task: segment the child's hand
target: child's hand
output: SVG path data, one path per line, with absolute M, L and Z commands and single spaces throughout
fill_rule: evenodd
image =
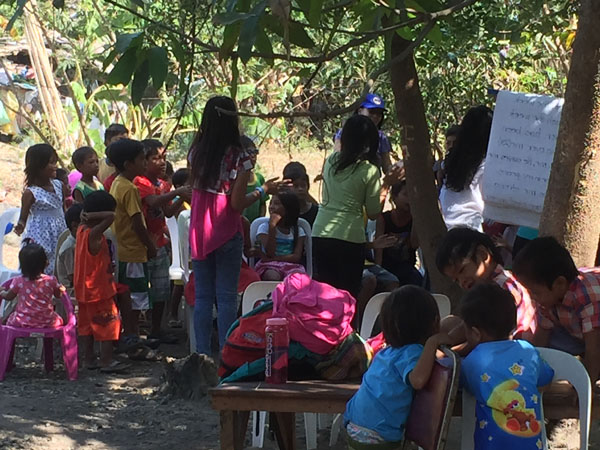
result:
M 398 243 L 398 238 L 391 234 L 385 234 L 375 238 L 372 243 L 372 249 L 383 249 L 392 247 Z
M 19 236 L 21 236 L 24 231 L 25 227 L 25 225 L 23 222 L 19 222 L 13 229 L 14 232 Z
M 402 180 L 405 176 L 405 169 L 403 166 L 393 165 L 389 170 L 387 174 L 384 175 L 383 180 L 383 185 L 388 187 L 393 185 L 397 183 Z
M 151 245 L 151 246 L 147 248 L 147 255 L 148 259 L 152 259 L 156 257 L 157 253 L 157 250 L 155 246 L 153 245 Z
M 270 214 L 269 225 L 272 228 L 276 227 L 281 220 L 282 218 L 282 216 L 276 213 Z
M 83 225 L 84 224 L 88 223 L 89 219 L 89 213 L 82 211 L 80 215 L 80 221 Z
M 184 199 L 184 200 L 188 202 L 191 200 L 192 192 L 192 187 L 188 185 L 186 185 L 180 187 L 176 189 L 177 193 L 177 195 Z
M 436 348 L 442 345 L 450 345 L 454 342 L 453 341 L 449 334 L 444 332 L 440 332 L 432 336 L 427 341 L 432 340 L 435 344 Z

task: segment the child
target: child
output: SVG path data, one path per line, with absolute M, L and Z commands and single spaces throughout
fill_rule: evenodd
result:
M 536 309 L 526 288 L 509 272 L 503 269 L 500 253 L 489 236 L 469 228 L 455 228 L 448 232 L 437 251 L 436 263 L 439 270 L 452 279 L 464 289 L 469 291 L 478 281 L 493 281 L 512 294 L 517 308 L 517 326 L 514 332 L 514 337 L 531 341 L 537 326 Z M 457 337 L 461 329 L 458 328 L 450 334 Z
M 394 246 L 375 250 L 375 262 L 395 275 L 401 285 L 410 284 L 421 286 L 423 282 L 423 278 L 415 266 L 416 262 L 416 251 L 418 244 L 416 230 L 413 226 L 412 218 L 405 180 L 391 186 L 391 201 L 394 209 L 385 212 L 377 218 L 377 226 L 376 237 L 387 235 L 395 236 L 397 240 Z
M 306 237 L 304 230 L 298 227 L 298 220 L 300 204 L 297 196 L 291 192 L 283 192 L 272 197 L 269 207 L 270 216 L 269 221 L 261 224 L 257 231 L 257 238 L 261 245 L 260 259 L 255 268 L 262 280 L 273 281 L 280 281 L 290 274 L 299 272 L 304 274 L 305 270 L 301 263 Z
M 189 174 L 189 170 L 186 168 L 181 168 L 176 171 L 173 175 L 172 179 L 173 187 L 177 189 L 184 186 L 188 184 Z M 179 214 L 182 210 L 190 210 L 190 204 L 191 198 L 183 198 L 183 202 L 181 208 L 174 214 L 177 218 Z M 173 199 L 177 201 L 177 198 Z
M 78 332 L 82 342 L 85 366 L 89 369 L 97 368 L 94 355 L 94 341 L 100 342 L 100 367 L 102 372 L 115 373 L 123 371 L 127 366 L 113 359 L 113 345 L 119 338 L 121 323 L 114 298 L 117 292 L 116 285 L 112 273 L 112 262 L 107 241 L 103 233 L 107 230 L 114 221 L 116 204 L 115 199 L 108 193 L 99 190 L 86 196 L 83 203 L 82 224 L 77 231 L 74 279 L 75 292 L 79 307 L 78 322 Z
M 262 186 L 265 181 L 264 177 L 256 168 L 256 163 L 259 150 L 251 139 L 246 136 L 241 136 L 240 139 L 242 146 L 250 155 L 254 168 L 250 173 L 250 177 L 246 189 L 246 194 L 253 192 L 258 187 Z M 266 207 L 268 196 L 265 197 L 254 203 L 244 210 L 243 216 L 251 223 L 257 218 L 266 216 Z
M 18 222 L 14 229 L 15 233 L 20 236 L 25 232 L 23 241 L 31 240 L 44 248 L 49 263 L 45 268 L 45 274 L 54 274 L 56 244 L 60 235 L 66 228 L 63 205 L 64 197 L 62 182 L 56 179 L 56 174 L 58 157 L 54 148 L 47 144 L 37 144 L 28 148 L 25 158 L 25 183 L 26 187 L 23 193 L 20 215 Z
M 169 242 L 165 217 L 170 217 L 182 207 L 183 197 L 191 197 L 191 188 L 187 185 L 171 191 L 169 186 L 160 178 L 165 175 L 166 163 L 166 152 L 164 146 L 160 141 L 153 139 L 142 140 L 146 162 L 146 168 L 144 174 L 135 178 L 134 183 L 138 190 L 142 201 L 143 214 L 148 232 L 157 250 L 156 256 L 149 259 L 147 263 L 150 286 L 150 305 L 152 309 L 152 326 L 150 338 L 160 338 L 161 332 L 161 322 L 165 304 L 170 296 L 170 280 L 169 276 L 170 258 L 168 251 Z M 173 202 L 173 198 L 180 197 L 177 201 Z M 171 338 L 169 343 L 173 343 Z
M 25 328 L 56 328 L 62 326 L 63 320 L 54 310 L 53 297 L 60 297 L 64 289 L 54 277 L 43 273 L 48 264 L 48 259 L 43 247 L 35 243 L 28 243 L 19 251 L 19 262 L 22 275 L 12 279 L 8 291 L 1 291 L 0 296 L 9 302 L 16 298 L 17 302 L 16 308 L 8 318 L 6 324 L 10 326 Z
M 529 342 L 509 340 L 516 323 L 516 306 L 511 294 L 494 283 L 485 283 L 474 286 L 462 300 L 460 314 L 464 322 L 467 340 L 474 348 L 462 362 L 461 373 L 464 388 L 476 398 L 476 405 L 475 450 L 509 449 L 538 450 L 542 447 L 541 395 L 538 388 L 549 384 L 552 380 L 554 371 L 541 357 L 538 351 Z
M 147 260 L 156 257 L 157 253 L 155 244 L 147 230 L 142 211 L 142 204 L 139 192 L 133 182 L 134 177 L 144 175 L 146 168 L 146 161 L 143 145 L 138 141 L 127 139 L 122 139 L 110 145 L 108 150 L 109 158 L 119 172 L 112 185 L 110 193 L 115 199 L 117 203 L 113 228 L 117 241 L 118 255 L 118 276 L 119 282 L 129 286 L 132 303 L 134 335 L 139 335 L 139 316 L 141 311 L 149 309 L 149 282 Z
M 75 203 L 65 214 L 65 220 L 70 234 L 60 247 L 58 251 L 56 274 L 58 280 L 67 290 L 72 299 L 74 297 L 74 288 L 73 281 L 76 240 L 77 230 L 80 224 L 80 216 L 83 210 L 83 205 L 80 203 Z
M 310 185 L 309 178 L 304 165 L 298 162 L 290 162 L 283 168 L 283 179 L 291 182 L 293 186 L 293 191 L 297 196 L 300 202 L 300 213 L 299 217 L 307 221 L 310 225 L 312 227 L 316 218 L 319 208 L 318 204 L 309 194 Z
M 63 194 L 65 198 L 64 203 L 64 208 L 70 208 L 73 203 L 73 199 L 69 182 L 69 176 L 66 170 L 61 168 L 57 168 L 56 173 L 56 179 L 61 181 L 63 185 Z
M 600 268 L 577 269 L 568 251 L 551 237 L 533 239 L 518 254 L 513 265 L 513 270 L 516 277 L 529 291 L 532 298 L 537 304 L 540 321 L 534 340 L 536 345 L 552 347 L 575 354 L 583 354 L 583 361 L 593 384 L 600 376 Z
M 95 178 L 98 174 L 99 166 L 98 156 L 93 148 L 84 146 L 77 149 L 72 156 L 72 161 L 78 171 L 81 172 L 82 176 L 73 189 L 73 198 L 75 202 L 82 203 L 85 197 L 91 193 L 98 190 L 104 190 L 103 185 Z
M 414 391 L 422 389 L 428 382 L 435 360 L 438 347 L 449 342 L 448 335 L 439 333 L 439 314 L 437 304 L 431 295 L 422 288 L 414 286 L 404 286 L 392 292 L 383 303 L 380 316 L 381 324 L 387 347 L 377 353 L 370 367 L 364 376 L 359 390 L 348 402 L 344 416 L 349 440 L 349 448 L 354 448 L 352 443 L 367 444 L 401 443 L 404 435 L 404 429 L 410 410 Z
M 100 160 L 99 165 L 98 179 L 103 183 L 106 190 L 109 191 L 112 183 L 117 175 L 115 167 L 111 162 L 107 151 L 109 146 L 113 143 L 121 139 L 125 139 L 129 137 L 129 130 L 124 125 L 113 123 L 105 130 L 104 142 L 106 150 L 106 157 Z

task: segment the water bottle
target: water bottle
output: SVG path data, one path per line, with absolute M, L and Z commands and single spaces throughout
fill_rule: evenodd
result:
M 265 331 L 266 339 L 265 370 L 265 379 L 266 383 L 279 384 L 287 383 L 288 358 L 289 339 L 288 324 L 286 318 L 267 318 Z

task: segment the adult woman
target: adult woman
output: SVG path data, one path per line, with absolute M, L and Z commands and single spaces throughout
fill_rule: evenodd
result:
M 243 246 L 241 212 L 253 203 L 268 194 L 277 193 L 277 185 L 271 180 L 247 194 L 246 189 L 253 165 L 251 154 L 242 149 L 235 103 L 231 98 L 219 96 L 209 99 L 205 107 L 199 131 L 190 150 L 191 181 L 193 188 L 190 225 L 190 242 L 195 282 L 195 298 L 194 323 L 196 338 L 196 349 L 198 353 L 211 354 L 212 319 L 213 304 L 216 298 L 218 313 L 217 323 L 220 347 L 224 344 L 226 332 L 237 316 L 237 288 L 241 264 Z
M 449 151 L 445 159 L 443 168 L 445 172 L 444 180 L 440 193 L 440 203 L 443 216 L 448 229 L 464 226 L 482 231 L 483 215 L 484 204 L 481 189 L 481 184 L 491 127 L 492 119 L 492 110 L 485 106 L 477 106 L 469 110 L 463 119 L 455 142 Z
M 349 118 L 343 128 L 341 135 L 341 148 L 339 152 L 334 152 L 326 161 L 323 172 L 323 201 L 313 226 L 313 253 L 316 269 L 316 279 L 330 284 L 338 288 L 347 290 L 356 297 L 360 289 L 365 253 L 365 211 L 368 218 L 375 219 L 382 211 L 380 173 L 376 165 L 377 152 L 379 141 L 378 131 L 371 119 L 361 115 L 356 115 Z

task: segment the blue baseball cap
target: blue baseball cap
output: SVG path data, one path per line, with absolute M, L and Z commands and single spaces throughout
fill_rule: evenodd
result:
M 366 95 L 366 100 L 361 103 L 360 107 L 371 109 L 385 109 L 385 103 L 382 97 L 377 94 L 370 93 Z

